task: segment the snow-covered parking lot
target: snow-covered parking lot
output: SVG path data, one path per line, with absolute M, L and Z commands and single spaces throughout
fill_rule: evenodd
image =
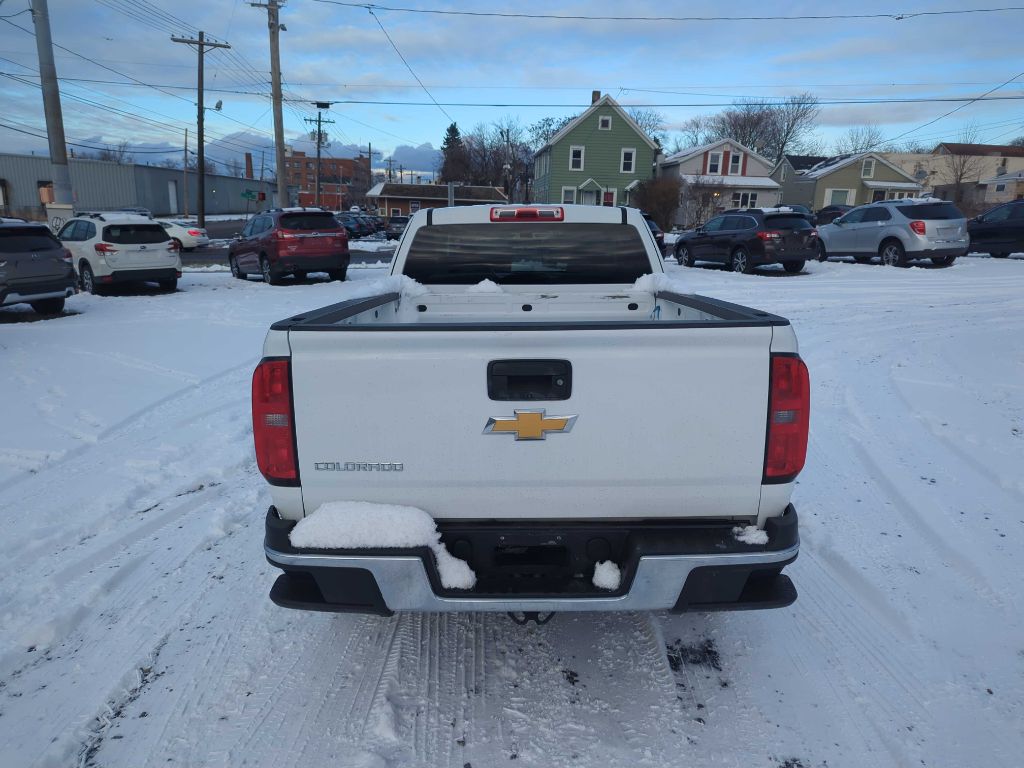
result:
M 262 555 L 263 516 L 270 499 L 252 458 L 248 383 L 270 321 L 344 298 L 352 284 L 312 283 L 272 287 L 217 272 L 187 272 L 173 296 L 144 291 L 69 299 L 67 316 L 33 323 L 21 308 L 0 309 L 0 508 L 5 512 L 0 589 L 0 766 L 33 766 L 273 766 L 709 766 L 813 768 L 853 766 L 1020 766 L 1024 749 L 1024 259 L 965 258 L 946 270 L 812 263 L 797 277 L 767 270 L 755 276 L 669 266 L 693 291 L 777 312 L 792 319 L 813 379 L 811 446 L 794 499 L 802 520 L 801 558 L 788 569 L 801 595 L 792 608 L 753 613 L 561 615 L 545 626 L 518 627 L 503 615 L 401 615 L 390 618 L 297 613 L 276 608 L 266 596 L 275 574 Z M 378 267 L 350 270 L 351 282 L 383 276 Z M 684 382 L 652 382 L 687 397 Z

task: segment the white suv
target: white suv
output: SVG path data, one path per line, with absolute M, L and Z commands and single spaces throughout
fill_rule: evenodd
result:
M 92 293 L 99 293 L 104 286 L 124 282 L 156 281 L 164 291 L 174 291 L 182 271 L 178 245 L 158 222 L 142 215 L 119 212 L 103 213 L 79 213 L 62 227 L 58 235 L 64 246 L 71 251 L 75 270 L 83 290 Z

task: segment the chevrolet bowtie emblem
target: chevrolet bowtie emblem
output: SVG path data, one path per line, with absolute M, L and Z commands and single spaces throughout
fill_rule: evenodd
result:
M 484 430 L 484 434 L 493 433 L 501 433 L 514 434 L 516 440 L 545 440 L 547 432 L 570 432 L 577 418 L 577 415 L 546 417 L 544 408 L 539 410 L 515 410 L 515 418 L 499 417 L 490 417 Z

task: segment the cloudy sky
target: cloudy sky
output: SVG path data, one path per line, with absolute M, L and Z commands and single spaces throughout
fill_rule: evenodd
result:
M 454 120 L 465 131 L 511 114 L 527 125 L 543 117 L 573 114 L 588 105 L 592 89 L 611 94 L 623 104 L 648 105 L 665 114 L 670 130 L 693 115 L 713 113 L 739 97 L 781 97 L 809 90 L 822 100 L 862 102 L 823 106 L 818 134 L 826 148 L 851 125 L 877 123 L 886 137 L 906 136 L 926 144 L 955 139 L 970 123 L 983 141 L 1001 143 L 1024 134 L 1024 102 L 1009 100 L 972 104 L 926 127 L 917 128 L 959 105 L 954 102 L 876 103 L 880 100 L 975 97 L 1020 74 L 992 96 L 1024 97 L 1024 71 L 1019 49 L 1024 10 L 913 17 L 914 12 L 992 8 L 1002 4 L 989 2 L 860 2 L 855 4 L 734 2 L 631 2 L 611 1 L 514 3 L 384 0 L 373 9 L 313 0 L 288 0 L 282 11 L 281 58 L 286 97 L 285 142 L 309 150 L 304 119 L 315 114 L 312 100 L 331 101 L 331 155 L 348 156 L 368 146 L 406 167 L 430 172 L 446 126 Z M 207 106 L 221 99 L 223 110 L 207 112 L 208 155 L 226 162 L 245 152 L 271 148 L 273 124 L 269 98 L 269 48 L 265 12 L 239 0 L 49 0 L 68 141 L 94 146 L 130 142 L 138 162 L 159 162 L 171 148 L 180 153 L 187 127 L 194 143 L 196 53 L 170 40 L 171 33 L 189 35 L 198 30 L 232 45 L 230 52 L 212 51 L 206 57 Z M 35 44 L 27 0 L 0 0 L 0 151 L 45 153 L 44 126 Z M 830 14 L 904 14 L 907 18 L 766 20 L 740 20 L 741 16 Z M 629 15 L 634 20 L 500 17 L 413 12 L 401 9 L 596 17 Z M 641 20 L 646 16 L 730 16 L 731 20 Z

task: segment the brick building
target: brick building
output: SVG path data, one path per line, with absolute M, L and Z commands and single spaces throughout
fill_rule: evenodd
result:
M 370 169 L 368 157 L 346 158 L 320 157 L 321 205 L 334 210 L 345 210 L 353 203 L 360 202 L 366 189 L 370 186 Z M 288 187 L 295 190 L 293 203 L 310 207 L 316 203 L 316 157 L 299 151 L 292 151 L 285 157 L 285 169 Z

